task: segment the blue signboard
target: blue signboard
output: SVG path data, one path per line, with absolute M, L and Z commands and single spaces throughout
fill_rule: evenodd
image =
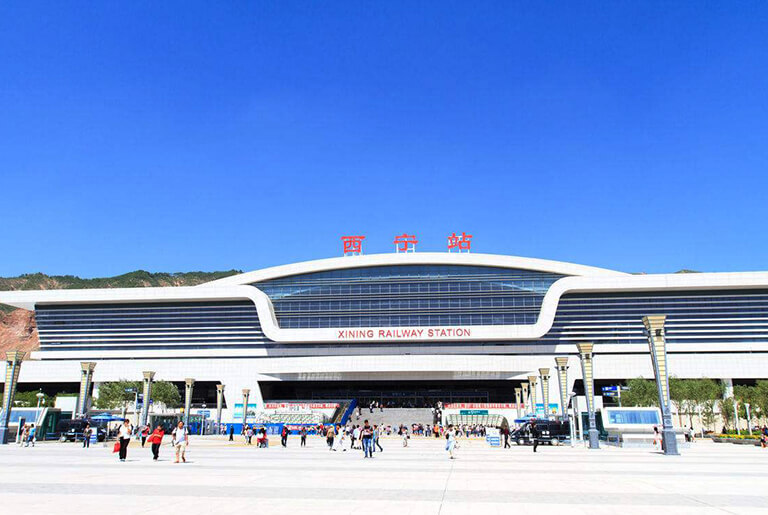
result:
M 546 418 L 550 415 L 556 415 L 559 410 L 559 405 L 556 403 L 550 403 L 548 413 L 545 413 L 544 407 L 544 403 L 536 403 L 536 417 Z

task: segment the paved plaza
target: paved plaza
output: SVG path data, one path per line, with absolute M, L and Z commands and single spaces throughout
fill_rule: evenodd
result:
M 172 464 L 171 447 L 164 443 L 159 463 L 151 460 L 150 450 L 132 442 L 126 463 L 120 463 L 103 443 L 86 450 L 73 443 L 43 443 L 34 448 L 0 447 L 0 499 L 3 513 L 142 513 L 187 513 L 348 514 L 440 514 L 581 513 L 768 513 L 768 453 L 760 448 L 703 442 L 684 450 L 680 457 L 668 457 L 648 451 L 605 448 L 594 452 L 580 447 L 541 447 L 535 455 L 530 446 L 494 450 L 478 439 L 463 443 L 457 460 L 449 460 L 442 440 L 414 437 L 405 449 L 398 438 L 381 439 L 385 452 L 376 454 L 374 459 L 363 459 L 361 451 L 329 452 L 322 439 L 310 436 L 307 448 L 300 448 L 298 437 L 292 437 L 286 450 L 275 441 L 270 449 L 258 449 L 211 436 L 192 440 L 186 464 Z

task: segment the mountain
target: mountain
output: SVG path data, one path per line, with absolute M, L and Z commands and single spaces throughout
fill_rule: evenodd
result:
M 138 270 L 114 277 L 85 279 L 70 275 L 54 276 L 38 273 L 6 278 L 0 276 L 0 291 L 13 290 L 78 289 L 103 288 L 167 287 L 178 286 L 193 286 L 243 272 L 236 270 L 209 272 L 153 273 L 142 270 Z M 0 353 L 9 350 L 37 350 L 39 343 L 33 312 L 0 304 Z

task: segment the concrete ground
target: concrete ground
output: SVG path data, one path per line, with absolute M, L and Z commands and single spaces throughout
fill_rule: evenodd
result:
M 0 513 L 61 513 L 86 514 L 189 513 L 342 514 L 438 514 L 583 513 L 588 514 L 643 513 L 768 513 L 768 450 L 753 447 L 699 442 L 678 457 L 667 457 L 650 451 L 609 448 L 593 451 L 580 447 L 541 447 L 535 455 L 530 447 L 491 449 L 481 440 L 463 441 L 456 460 L 449 460 L 442 440 L 413 437 L 407 449 L 395 438 L 381 439 L 385 451 L 365 460 L 360 451 L 328 452 L 323 439 L 310 436 L 307 448 L 300 448 L 298 438 L 292 436 L 285 450 L 274 439 L 271 449 L 258 449 L 212 437 L 193 437 L 185 464 L 172 464 L 170 445 L 163 445 L 160 462 L 152 462 L 149 449 L 132 442 L 126 463 L 121 463 L 102 443 L 87 450 L 73 443 L 43 443 L 34 448 L 0 447 Z

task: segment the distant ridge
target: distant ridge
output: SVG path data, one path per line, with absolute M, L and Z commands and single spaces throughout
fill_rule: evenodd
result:
M 190 272 L 166 273 L 162 272 L 154 273 L 142 270 L 139 270 L 112 277 L 84 279 L 76 276 L 68 275 L 57 275 L 51 276 L 41 273 L 25 274 L 15 277 L 0 277 L 0 290 L 30 290 L 63 289 L 116 288 L 149 287 L 192 286 L 237 274 L 242 272 L 238 270 L 207 272 L 194 271 Z

